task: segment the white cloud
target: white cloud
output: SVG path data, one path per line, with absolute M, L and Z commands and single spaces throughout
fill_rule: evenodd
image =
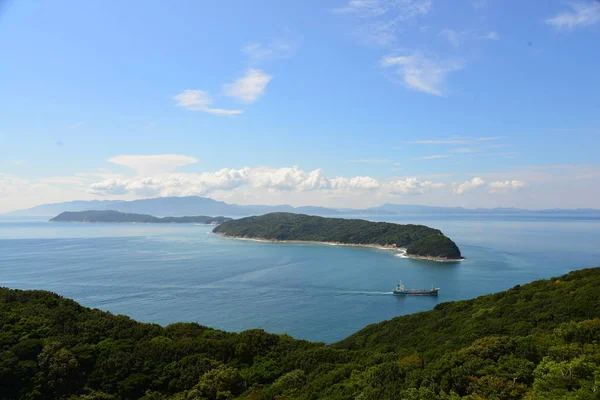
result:
M 433 58 L 429 58 L 417 52 L 411 54 L 402 56 L 386 56 L 380 62 L 381 66 L 386 68 L 393 67 L 397 68 L 396 72 L 400 75 L 404 83 L 410 88 L 430 94 L 440 96 L 444 95 L 445 80 L 449 73 L 460 70 L 465 67 L 461 61 L 455 60 L 438 60 Z
M 440 32 L 440 36 L 444 37 L 451 44 L 455 47 L 459 47 L 460 45 L 460 40 L 461 34 L 451 29 L 445 29 Z
M 500 40 L 500 37 L 498 33 L 494 31 L 491 31 L 482 37 L 483 39 L 492 40 Z
M 196 163 L 198 160 L 189 156 L 177 154 L 161 154 L 157 155 L 120 155 L 112 157 L 107 161 L 115 164 L 128 167 L 135 171 L 139 175 L 151 175 L 174 171 L 176 168 L 190 164 Z
M 455 184 L 454 191 L 457 194 L 462 194 L 473 189 L 481 186 L 485 184 L 485 182 L 482 178 L 478 177 L 473 177 L 470 181 L 466 181 L 460 184 Z
M 391 194 L 404 195 L 419 194 L 423 194 L 426 190 L 431 189 L 437 189 L 442 188 L 446 185 L 443 183 L 436 183 L 428 181 L 421 182 L 417 178 L 413 177 L 407 177 L 407 178 L 395 180 L 391 181 L 387 186 Z
M 207 92 L 200 90 L 185 90 L 172 98 L 177 102 L 176 106 L 185 108 L 194 111 L 200 111 L 222 116 L 229 116 L 241 114 L 242 110 L 213 108 L 209 106 L 214 102 Z
M 321 169 L 305 171 L 295 165 L 294 167 L 273 168 L 265 167 L 234 169 L 224 169 L 214 172 L 192 173 L 174 173 L 145 177 L 125 178 L 119 177 L 107 179 L 89 185 L 89 193 L 96 195 L 121 196 L 127 194 L 144 197 L 163 196 L 209 195 L 219 191 L 242 190 L 265 190 L 270 193 L 284 192 L 310 192 L 319 191 L 329 195 L 341 195 L 350 196 L 368 192 L 378 195 L 385 195 L 389 196 L 422 194 L 429 190 L 443 188 L 445 183 L 422 181 L 415 177 L 387 180 L 382 180 L 367 176 L 343 177 L 328 178 Z
M 439 159 L 448 158 L 452 156 L 450 155 L 432 155 L 428 156 L 425 156 L 421 157 L 413 158 L 413 160 L 424 160 Z
M 342 7 L 332 10 L 339 14 L 353 15 L 360 21 L 355 31 L 356 36 L 363 42 L 369 44 L 382 45 L 386 45 L 394 42 L 401 23 L 414 18 L 428 14 L 432 8 L 432 0 L 348 0 L 347 4 Z
M 110 179 L 92 184 L 89 188 L 90 193 L 102 195 L 122 195 L 128 193 L 132 193 L 143 196 L 175 196 L 204 195 L 219 190 L 229 190 L 243 185 L 247 183 L 248 175 L 248 169 L 244 168 L 239 170 L 229 169 L 223 169 L 213 173 L 185 174 L 165 174 L 154 177 L 143 177 L 128 179 Z
M 570 3 L 569 6 L 571 10 L 560 13 L 552 18 L 546 19 L 545 23 L 559 29 L 571 29 L 593 25 L 600 20 L 600 2 L 596 1 L 586 2 L 587 3 L 580 2 L 574 3 Z
M 488 185 L 489 191 L 490 193 L 505 192 L 509 191 L 518 190 L 526 186 L 524 182 L 517 180 L 505 180 L 507 181 L 502 181 L 490 182 Z
M 258 69 L 248 69 L 245 76 L 231 83 L 224 85 L 223 88 L 224 94 L 227 96 L 236 98 L 243 103 L 248 104 L 254 103 L 264 94 L 266 87 L 272 78 L 271 76 Z
M 251 64 L 261 63 L 268 60 L 286 58 L 291 57 L 294 53 L 296 49 L 296 45 L 295 42 L 283 39 L 275 39 L 266 45 L 258 42 L 248 44 L 243 47 L 242 52 L 247 55 Z
M 130 190 L 127 186 L 127 180 L 110 179 L 99 182 L 91 184 L 89 190 L 91 194 L 108 195 L 122 195 L 126 194 Z
M 377 189 L 381 187 L 381 183 L 377 180 L 373 178 L 366 176 L 356 176 L 358 177 L 348 178 L 338 177 L 331 180 L 330 185 L 331 189 L 352 190 L 370 190 Z
M 431 144 L 435 145 L 440 144 L 467 144 L 479 142 L 483 142 L 494 141 L 499 140 L 505 138 L 501 136 L 494 136 L 492 137 L 461 137 L 445 139 L 434 139 L 420 140 L 409 142 L 407 143 L 414 144 Z
M 252 170 L 251 185 L 255 187 L 279 190 L 312 190 L 329 187 L 329 180 L 325 177 L 320 169 L 315 170 L 311 172 L 307 172 L 296 166 L 289 168 L 280 168 L 274 169 L 265 167 Z

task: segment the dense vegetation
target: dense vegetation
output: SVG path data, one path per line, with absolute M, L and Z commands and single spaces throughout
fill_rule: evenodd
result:
M 193 323 L 177 323 L 166 327 L 136 322 L 128 318 L 86 308 L 49 292 L 0 289 L 0 399 L 49 399 L 233 399 L 261 400 L 282 399 L 551 399 L 598 399 L 600 391 L 600 268 L 572 272 L 562 277 L 536 282 L 472 300 L 439 304 L 431 311 L 402 317 L 369 326 L 339 343 L 332 345 L 295 340 L 286 335 L 272 335 L 256 329 L 240 333 L 225 333 Z
M 411 244 L 407 246 L 407 254 L 440 258 L 457 259 L 462 258 L 460 251 L 455 243 L 447 237 L 443 235 L 430 235 L 411 243 Z
M 54 222 L 95 222 L 118 223 L 188 223 L 211 224 L 219 224 L 232 219 L 225 217 L 195 216 L 173 217 L 165 217 L 161 218 L 143 214 L 125 213 L 109 210 L 89 210 L 91 211 L 71 212 L 63 212 L 49 221 Z
M 457 246 L 439 230 L 420 225 L 405 225 L 383 222 L 374 222 L 356 219 L 328 218 L 288 213 L 272 213 L 266 215 L 250 217 L 229 221 L 215 228 L 213 232 L 228 236 L 266 239 L 275 240 L 289 240 L 331 242 L 347 244 L 378 245 L 386 246 L 407 247 L 407 254 L 421 256 L 433 256 L 451 259 L 461 259 L 461 253 Z

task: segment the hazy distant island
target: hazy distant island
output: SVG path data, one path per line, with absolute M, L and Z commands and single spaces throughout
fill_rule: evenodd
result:
M 422 225 L 405 225 L 383 222 L 374 222 L 357 219 L 327 218 L 300 214 L 286 213 L 273 213 L 265 215 L 249 217 L 225 222 L 214 229 L 213 233 L 227 237 L 276 241 L 299 241 L 375 247 L 383 247 L 392 249 L 405 250 L 406 257 L 432 259 L 438 261 L 455 261 L 463 259 L 461 253 L 456 244 L 439 230 Z
M 72 212 L 63 212 L 49 221 L 52 222 L 82 222 L 105 223 L 189 223 L 217 225 L 230 220 L 231 218 L 220 216 L 215 217 L 205 216 L 161 217 L 163 218 L 155 217 L 150 215 L 130 213 L 126 213 L 110 210 L 88 210 L 90 211 Z
M 53 216 L 65 211 L 110 210 L 131 213 L 154 215 L 182 216 L 191 215 L 224 215 L 240 217 L 265 214 L 275 212 L 286 212 L 324 216 L 395 216 L 408 214 L 417 216 L 424 215 L 444 215 L 456 217 L 479 216 L 532 216 L 552 218 L 558 218 L 565 216 L 596 219 L 600 219 L 600 210 L 590 209 L 563 209 L 533 210 L 510 208 L 480 208 L 470 209 L 459 207 L 445 207 L 386 203 L 376 207 L 357 209 L 334 208 L 314 206 L 293 207 L 289 205 L 243 205 L 227 203 L 209 198 L 194 196 L 185 197 L 163 197 L 133 200 L 102 200 L 74 201 L 52 204 L 42 204 L 28 209 L 16 210 L 7 214 L 13 216 Z

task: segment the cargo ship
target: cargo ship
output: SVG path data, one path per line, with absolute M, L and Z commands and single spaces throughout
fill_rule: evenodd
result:
M 393 295 L 414 295 L 433 296 L 437 296 L 440 288 L 437 288 L 432 285 L 431 289 L 405 289 L 404 285 L 401 281 L 393 291 Z

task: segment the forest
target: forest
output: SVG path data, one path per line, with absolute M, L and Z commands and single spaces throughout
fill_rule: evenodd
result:
M 51 292 L 0 289 L 0 399 L 80 399 L 85 400 L 134 399 L 245 399 L 249 400 L 324 399 L 598 399 L 600 389 L 600 268 L 575 271 L 561 277 L 537 281 L 498 293 L 463 301 L 438 304 L 433 310 L 396 318 L 369 326 L 340 342 L 329 345 L 294 339 L 287 335 L 277 335 L 258 330 L 228 333 L 194 323 L 177 323 L 166 326 L 137 322 L 127 317 L 85 307 Z
M 407 248 L 407 254 L 416 256 L 435 257 L 446 259 L 462 259 L 461 252 L 454 242 L 448 238 L 439 230 L 422 225 L 406 225 L 384 222 L 374 222 L 357 219 L 329 218 L 299 214 L 285 213 L 271 213 L 264 215 L 244 218 L 228 221 L 215 228 L 213 232 L 226 236 L 275 240 L 292 240 L 301 241 L 332 242 L 346 244 L 393 246 L 401 248 Z

